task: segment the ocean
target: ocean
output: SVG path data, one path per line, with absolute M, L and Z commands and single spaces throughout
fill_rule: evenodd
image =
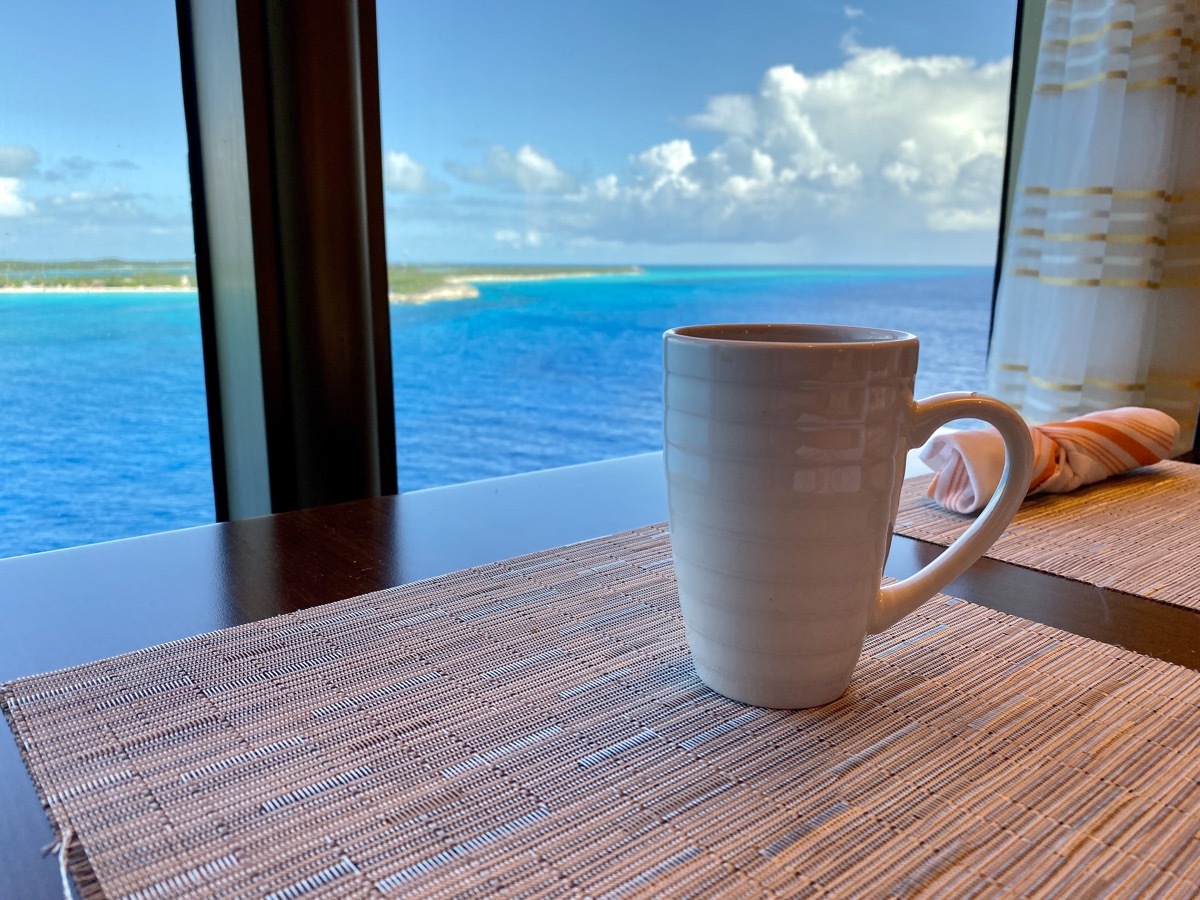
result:
M 651 268 L 639 275 L 481 284 L 478 299 L 390 307 L 400 490 L 411 490 L 661 449 L 661 332 L 682 324 L 740 321 L 837 322 L 911 331 L 922 340 L 917 395 L 983 388 L 992 276 L 991 268 Z M 198 312 L 195 293 L 0 294 L 0 557 L 197 525 L 214 521 Z

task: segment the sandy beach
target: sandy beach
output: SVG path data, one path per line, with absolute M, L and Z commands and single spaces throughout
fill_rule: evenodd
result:
M 479 290 L 465 281 L 460 283 L 447 283 L 429 290 L 407 293 L 389 293 L 389 301 L 393 303 L 417 305 L 433 302 L 473 299 L 479 296 Z
M 603 275 L 622 274 L 635 275 L 641 273 L 642 269 L 632 268 L 615 272 L 589 270 L 535 273 L 484 273 L 476 275 L 447 275 L 442 285 L 428 290 L 410 293 L 396 292 L 389 293 L 389 301 L 394 303 L 411 304 L 468 299 L 476 299 L 480 291 L 473 285 L 481 283 L 496 283 L 556 280 L 595 277 Z
M 480 293 L 477 284 L 553 280 L 595 277 L 603 275 L 621 274 L 640 275 L 641 269 L 631 268 L 624 270 L 572 270 L 541 272 L 482 272 L 478 274 L 447 274 L 440 284 L 421 291 L 407 292 L 389 292 L 388 298 L 390 303 L 419 305 L 424 303 L 476 299 Z M 0 294 L 26 295 L 35 294 L 169 293 L 196 292 L 196 286 L 171 285 L 77 286 L 62 284 L 27 284 L 0 285 Z

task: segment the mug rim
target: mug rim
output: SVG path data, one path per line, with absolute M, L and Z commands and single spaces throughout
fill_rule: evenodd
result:
M 663 339 L 675 339 L 708 345 L 726 345 L 730 347 L 779 348 L 809 347 L 814 348 L 848 348 L 918 341 L 915 335 L 903 331 L 862 326 L 815 323 L 717 323 L 674 327 L 664 332 Z M 797 339 L 787 339 L 786 332 L 797 332 Z M 802 332 L 807 332 L 811 337 L 803 340 Z M 781 337 L 768 337 L 776 333 Z

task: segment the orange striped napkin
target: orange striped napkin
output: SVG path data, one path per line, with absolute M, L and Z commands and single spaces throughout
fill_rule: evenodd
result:
M 1028 494 L 1065 492 L 1167 458 L 1178 436 L 1179 424 L 1169 415 L 1149 408 L 1126 407 L 1081 416 L 1064 422 L 1030 426 L 1034 455 L 1034 474 Z M 1004 460 L 1003 442 L 997 430 L 989 428 L 934 435 L 920 452 L 920 458 L 936 472 L 927 492 L 942 507 L 960 513 L 972 513 L 986 506 L 1000 482 Z

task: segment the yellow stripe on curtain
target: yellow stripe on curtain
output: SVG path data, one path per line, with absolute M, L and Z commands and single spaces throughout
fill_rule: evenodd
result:
M 1050 0 L 1043 22 L 1038 62 L 998 291 L 988 374 L 989 389 L 1034 422 L 1059 421 L 1115 404 L 1156 404 L 1183 425 L 1178 450 L 1192 445 L 1200 402 L 1200 120 L 1199 0 L 1106 3 L 1101 0 Z

